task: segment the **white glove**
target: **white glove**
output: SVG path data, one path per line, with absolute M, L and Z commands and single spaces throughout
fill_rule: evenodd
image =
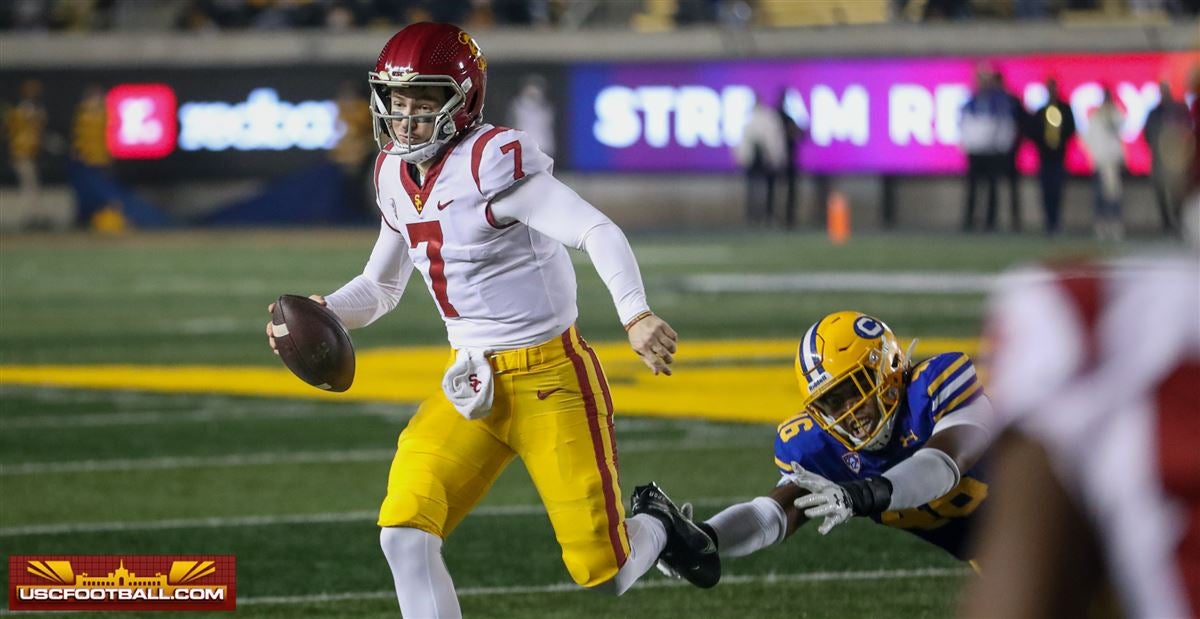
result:
M 818 528 L 819 534 L 826 535 L 836 526 L 846 521 L 853 515 L 852 504 L 848 493 L 839 485 L 815 473 L 807 471 L 798 462 L 791 462 L 792 473 L 786 476 L 790 482 L 811 493 L 794 501 L 794 506 L 802 511 L 808 519 L 824 518 Z
M 489 350 L 465 349 L 456 350 L 456 360 L 447 370 L 443 378 L 442 387 L 447 397 L 459 413 L 469 420 L 481 419 L 490 413 L 493 405 L 493 375 L 491 366 L 487 357 Z
M 660 559 L 655 565 L 659 572 L 670 578 L 678 580 L 682 578 L 680 574 Z M 693 520 L 693 507 L 691 503 L 685 503 L 680 506 L 680 511 L 685 518 L 689 520 Z

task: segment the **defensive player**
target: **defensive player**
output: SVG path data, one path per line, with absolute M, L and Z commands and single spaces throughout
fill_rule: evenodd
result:
M 668 502 L 655 501 L 647 514 L 626 518 L 619 489 L 612 397 L 597 355 L 578 334 L 574 271 L 564 245 L 585 251 L 610 292 L 633 349 L 655 374 L 670 374 L 677 334 L 649 308 L 635 258 L 623 233 L 609 219 L 552 176 L 552 161 L 525 133 L 483 123 L 487 62 L 474 39 L 450 24 L 418 23 L 404 28 L 386 43 L 369 78 L 375 134 L 381 150 L 375 163 L 376 198 L 381 215 L 380 235 L 363 272 L 324 300 L 349 329 L 365 327 L 396 307 L 414 266 L 423 277 L 445 322 L 452 353 L 440 392 L 425 401 L 400 435 L 380 513 L 381 545 L 392 570 L 401 612 L 406 617 L 457 617 L 462 613 L 440 551 L 443 543 L 515 456 L 523 461 L 545 505 L 570 576 L 580 586 L 621 594 L 652 565 L 667 546 L 712 544 Z
M 963 353 L 940 354 L 913 366 L 891 330 L 880 320 L 859 312 L 843 311 L 827 315 L 810 327 L 799 344 L 795 365 L 805 411 L 778 426 L 774 460 L 783 478 L 770 494 L 729 507 L 698 525 L 714 539 L 722 558 L 744 556 L 782 541 L 809 519 L 820 519 L 819 532 L 825 534 L 853 516 L 868 517 L 881 524 L 901 528 L 939 546 L 960 559 L 968 559 L 966 541 L 977 510 L 987 496 L 988 486 L 978 464 L 990 440 L 993 412 L 970 359 Z M 662 557 L 668 572 L 683 574 L 695 569 L 687 552 Z
M 1007 275 L 990 305 L 989 329 L 994 345 L 990 376 L 998 417 L 1006 427 L 994 450 L 995 494 L 983 527 L 978 553 L 986 568 L 967 594 L 963 614 L 972 617 L 1044 617 L 1083 616 L 1089 608 L 1120 605 L 1113 617 L 1200 617 L 1200 380 L 1200 258 L 1192 255 L 1026 269 Z

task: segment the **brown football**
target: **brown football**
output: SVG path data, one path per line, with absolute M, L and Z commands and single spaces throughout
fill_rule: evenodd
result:
M 347 331 L 332 311 L 313 300 L 300 295 L 282 295 L 277 299 L 272 315 L 272 328 L 277 350 L 282 361 L 295 375 L 307 383 L 321 389 L 336 392 L 346 391 L 353 382 L 355 371 L 355 357 L 352 342 Z

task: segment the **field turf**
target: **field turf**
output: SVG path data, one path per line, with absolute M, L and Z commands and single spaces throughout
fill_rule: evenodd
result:
M 76 236 L 0 237 L 0 548 L 4 554 L 235 554 L 238 558 L 238 615 L 261 617 L 381 617 L 398 615 L 374 520 L 396 436 L 415 409 L 415 402 L 260 397 L 222 393 L 219 388 L 175 391 L 85 390 L 7 380 L 20 366 L 130 364 L 135 367 L 277 366 L 262 340 L 267 304 L 281 293 L 327 292 L 359 271 L 373 239 L 370 231 L 170 233 L 114 238 Z M 726 579 L 713 591 L 697 591 L 652 573 L 623 598 L 611 599 L 571 587 L 545 515 L 520 463 L 512 464 L 477 511 L 447 541 L 445 555 L 468 617 L 740 617 L 781 615 L 805 617 L 949 617 L 967 572 L 961 564 L 903 532 L 856 521 L 823 538 L 808 526 L 780 547 L 725 564 Z M 835 248 L 815 234 L 734 233 L 725 235 L 633 237 L 652 304 L 679 332 L 682 340 L 793 339 L 825 312 L 851 308 L 878 314 L 904 338 L 976 338 L 984 295 L 978 291 L 925 293 L 875 290 L 869 282 L 851 290 L 787 289 L 774 283 L 723 290 L 720 275 L 921 272 L 926 280 L 992 275 L 1011 265 L 1036 259 L 1116 251 L 1089 241 L 1000 236 L 867 236 Z M 770 489 L 776 477 L 771 457 L 774 424 L 723 423 L 699 418 L 655 417 L 617 400 L 622 490 L 655 478 L 677 499 L 694 501 L 700 516 Z M 415 280 L 397 311 L 354 337 L 359 350 L 444 343 L 444 331 L 422 283 Z M 606 292 L 584 257 L 577 257 L 582 332 L 594 342 L 618 342 L 623 336 Z M 791 359 L 775 352 L 752 361 L 784 372 Z M 701 366 L 680 355 L 678 375 Z M 1161 249 L 1162 244 L 1134 243 L 1120 249 Z M 669 393 L 672 378 L 655 383 Z

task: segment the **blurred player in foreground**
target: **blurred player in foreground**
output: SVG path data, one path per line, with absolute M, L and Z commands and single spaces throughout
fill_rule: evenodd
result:
M 571 578 L 581 586 L 620 594 L 653 565 L 663 551 L 684 544 L 711 545 L 703 533 L 666 503 L 646 514 L 626 518 L 619 489 L 612 399 L 598 357 L 576 330 L 575 275 L 564 245 L 586 252 L 610 292 L 633 349 L 655 374 L 670 374 L 677 334 L 649 309 L 637 264 L 624 234 L 609 219 L 552 176 L 552 162 L 525 133 L 483 123 L 487 61 L 470 35 L 449 24 L 417 23 L 390 38 L 370 75 L 371 109 L 380 150 L 374 169 L 381 223 L 379 236 L 363 273 L 324 299 L 349 329 L 365 327 L 396 307 L 414 267 L 421 273 L 444 320 L 453 352 L 440 391 L 425 401 L 400 435 L 379 517 L 382 548 L 390 565 L 402 614 L 407 617 L 458 617 L 462 613 L 441 552 L 443 541 L 481 499 L 514 456 L 522 459 L 545 505 Z
M 1191 254 L 1024 270 L 1008 275 L 990 304 L 989 331 L 995 351 L 990 376 L 1000 422 L 1006 425 L 994 452 L 995 492 L 979 545 L 979 558 L 986 568 L 969 589 L 963 607 L 964 617 L 1081 617 L 1096 609 L 1112 611 L 1114 599 L 1128 617 L 1178 618 L 1200 616 L 1200 255 Z M 1195 239 L 1200 203 L 1193 203 L 1183 221 Z
M 978 508 L 989 490 L 978 464 L 991 438 L 992 408 L 969 358 L 963 353 L 945 353 L 913 365 L 891 330 L 880 320 L 858 312 L 844 311 L 825 316 L 808 330 L 799 344 L 795 367 L 806 410 L 778 427 L 774 459 L 783 477 L 768 495 L 728 507 L 700 525 L 715 541 L 721 557 L 740 557 L 781 542 L 809 519 L 820 519 L 819 532 L 825 534 L 854 515 L 868 517 L 879 523 L 902 528 L 966 561 L 966 542 Z M 684 557 L 663 556 L 664 571 L 686 574 L 691 567 Z

